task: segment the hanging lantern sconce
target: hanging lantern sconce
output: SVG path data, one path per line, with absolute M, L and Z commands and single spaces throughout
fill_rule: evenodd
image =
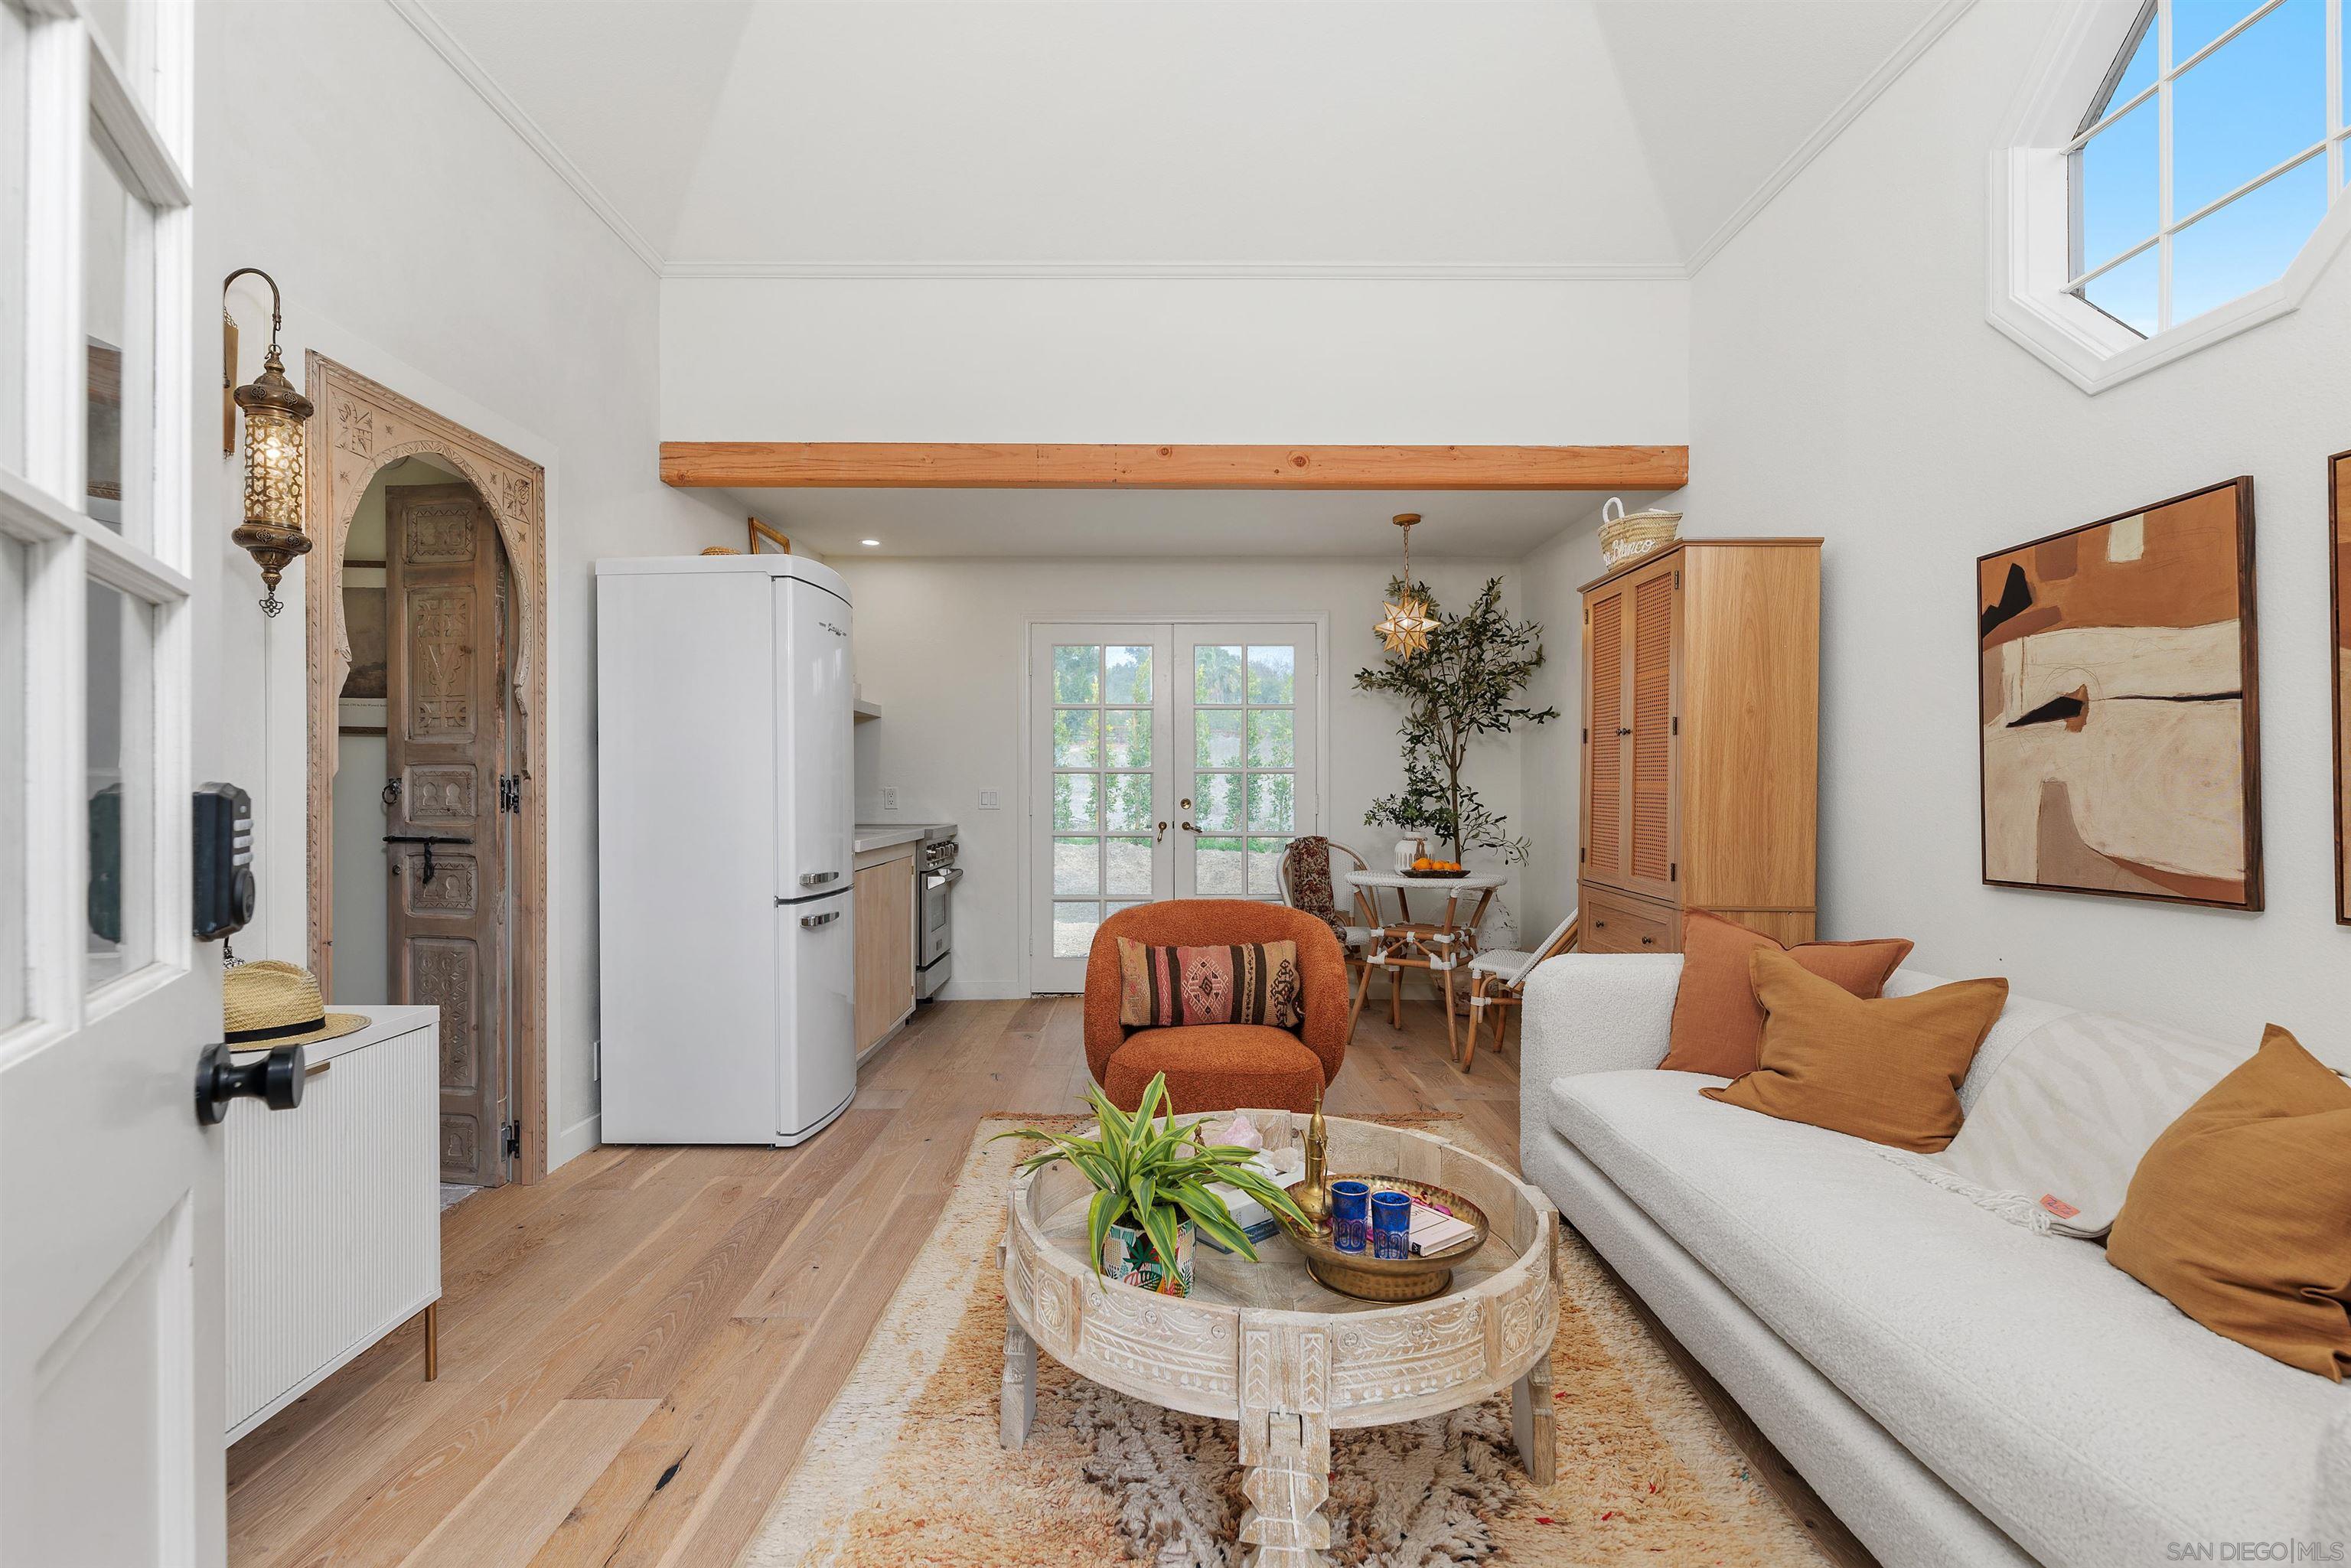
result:
M 272 331 L 262 373 L 252 382 L 234 388 L 233 402 L 245 414 L 244 522 L 233 531 L 233 541 L 251 553 L 260 569 L 266 591 L 259 605 L 272 618 L 283 608 L 276 591 L 286 565 L 312 548 L 303 526 L 305 471 L 304 425 L 315 408 L 285 375 L 277 337 L 282 319 L 277 285 L 259 268 L 244 267 L 224 279 L 224 307 L 228 358 L 224 384 L 235 378 L 235 329 L 225 317 L 226 288 L 242 276 L 257 276 L 269 285 L 272 295 Z

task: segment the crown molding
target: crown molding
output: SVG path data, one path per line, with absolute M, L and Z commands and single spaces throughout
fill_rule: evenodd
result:
M 1399 264 L 1040 260 L 989 262 L 850 261 L 796 263 L 723 262 L 670 262 L 660 270 L 665 278 L 724 278 L 945 280 L 1096 279 L 1104 280 L 1334 280 L 1479 282 L 1680 281 L 1689 277 L 1687 268 L 1675 261 L 1536 264 L 1406 263 Z
M 1975 0 L 1943 0 L 1813 131 L 1691 255 L 1686 269 L 1694 277 L 1750 223 L 1765 210 L 1787 186 L 1974 5 Z
M 422 0 L 385 1 L 476 93 L 649 270 L 660 276 L 665 265 L 659 252 L 505 89 L 496 83 L 484 66 L 445 26 Z

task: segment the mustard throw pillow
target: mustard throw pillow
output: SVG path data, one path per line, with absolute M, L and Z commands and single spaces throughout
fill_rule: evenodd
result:
M 1759 1067 L 1728 1085 L 1701 1091 L 1711 1099 L 1911 1151 L 1929 1154 L 1945 1148 L 1964 1119 L 1957 1092 L 1978 1049 L 2004 1008 L 2009 982 L 2000 977 L 1960 981 L 1906 998 L 1863 999 L 1832 980 L 1814 975 L 1783 951 L 1757 949 L 1750 957 L 1753 990 L 1765 1013 Z
M 2283 1030 L 2271 1025 L 2257 1053 L 2220 1081 L 2162 1134 L 2138 1164 L 2107 1240 L 2107 1259 L 2206 1327 L 2273 1358 L 2339 1382 L 2351 1368 L 2351 1087 Z

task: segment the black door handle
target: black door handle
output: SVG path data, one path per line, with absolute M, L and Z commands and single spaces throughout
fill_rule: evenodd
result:
M 427 886 L 434 878 L 437 872 L 433 853 L 436 844 L 472 844 L 474 841 L 468 836 L 420 834 L 386 834 L 381 841 L 387 844 L 402 843 L 423 844 L 424 851 L 421 883 Z
M 194 1088 L 195 1114 L 200 1125 L 217 1125 L 225 1117 L 228 1103 L 237 1097 L 260 1098 L 270 1110 L 291 1110 L 300 1103 L 307 1074 L 304 1048 L 298 1043 L 272 1049 L 266 1058 L 240 1064 L 235 1061 L 228 1044 L 216 1043 L 206 1046 L 200 1056 Z

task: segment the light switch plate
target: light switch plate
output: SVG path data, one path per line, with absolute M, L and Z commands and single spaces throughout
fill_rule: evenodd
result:
M 979 810 L 1000 810 L 1000 795 L 998 790 L 990 789 L 979 790 Z

